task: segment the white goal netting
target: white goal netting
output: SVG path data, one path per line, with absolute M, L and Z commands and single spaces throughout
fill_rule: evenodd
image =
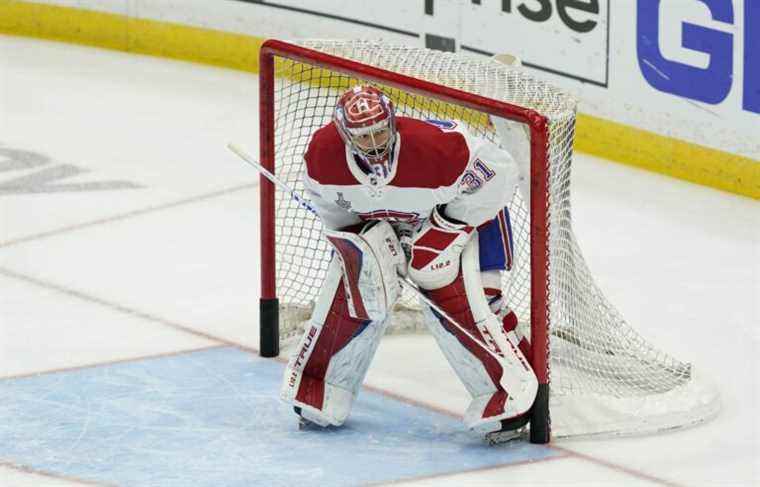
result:
M 698 378 L 690 364 L 678 361 L 642 338 L 623 318 L 595 284 L 573 234 L 570 199 L 570 178 L 576 102 L 572 97 L 522 71 L 492 61 L 464 57 L 450 53 L 364 41 L 304 41 L 297 44 L 332 55 L 533 110 L 548 118 L 548 160 L 540 162 L 548 169 L 548 256 L 543 261 L 548 267 L 548 313 L 550 344 L 550 407 L 553 435 L 638 434 L 690 425 L 715 416 L 720 406 L 717 392 Z M 375 85 L 389 93 L 401 115 L 419 118 L 454 119 L 466 124 L 471 132 L 500 144 L 493 126 L 484 112 L 436 99 L 435 94 L 389 87 L 343 74 L 327 65 L 317 65 L 277 56 L 274 94 L 275 174 L 302 193 L 303 156 L 312 133 L 329 121 L 338 96 L 348 87 L 359 83 Z M 330 252 L 322 237 L 320 221 L 300 208 L 286 192 L 275 192 L 276 284 L 280 307 L 281 339 L 286 341 L 300 334 L 300 324 L 307 319 L 326 272 Z M 518 192 L 509 206 L 515 245 L 514 269 L 503 277 L 503 292 L 528 335 L 531 316 L 531 252 L 529 207 Z M 424 325 L 415 298 L 407 295 L 401 300 L 391 332 L 406 330 L 424 331 Z

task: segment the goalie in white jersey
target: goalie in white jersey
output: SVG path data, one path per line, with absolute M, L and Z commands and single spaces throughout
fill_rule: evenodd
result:
M 536 395 L 537 380 L 529 364 L 530 345 L 516 333 L 517 320 L 500 293 L 500 273 L 512 266 L 511 231 L 505 205 L 510 201 L 518 181 L 518 168 L 511 155 L 484 139 L 473 137 L 456 121 L 423 121 L 395 115 L 391 99 L 374 87 L 358 86 L 346 92 L 336 104 L 332 122 L 314 132 L 305 156 L 306 170 L 303 181 L 311 201 L 323 223 L 327 240 L 335 252 L 305 333 L 286 370 L 282 395 L 305 420 L 323 426 L 344 424 L 386 326 L 392 306 L 401 293 L 398 274 L 407 275 L 435 303 L 469 332 L 470 336 L 424 305 L 424 319 L 448 360 L 473 397 L 464 419 L 469 427 L 501 422 L 497 429 L 510 430 L 523 426 Z

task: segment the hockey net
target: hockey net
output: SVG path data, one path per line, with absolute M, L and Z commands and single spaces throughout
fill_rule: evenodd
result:
M 423 119 L 453 119 L 465 124 L 472 133 L 501 144 L 491 120 L 498 116 L 524 123 L 531 133 L 531 198 L 517 192 L 509 204 L 514 242 L 514 267 L 502 279 L 503 292 L 534 346 L 534 365 L 541 384 L 549 384 L 550 396 L 546 394 L 553 436 L 639 434 L 696 424 L 717 414 L 720 399 L 713 387 L 696 376 L 691 364 L 679 361 L 652 345 L 624 320 L 596 285 L 573 234 L 570 201 L 570 181 L 576 102 L 571 96 L 521 71 L 493 61 L 458 56 L 452 53 L 366 41 L 302 41 L 295 44 L 268 40 L 261 51 L 261 162 L 302 195 L 303 154 L 314 131 L 329 121 L 338 95 L 357 83 L 374 85 L 390 94 L 400 115 Z M 318 219 L 301 208 L 290 195 L 262 181 L 262 354 L 276 355 L 280 345 L 299 336 L 325 277 L 330 255 Z M 398 304 L 389 333 L 425 330 L 416 297 L 405 294 Z M 272 305 L 279 311 L 279 329 Z

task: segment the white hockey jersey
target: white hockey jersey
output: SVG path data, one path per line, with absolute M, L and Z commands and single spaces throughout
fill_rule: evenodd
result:
M 327 124 L 314 133 L 305 156 L 306 170 L 303 180 L 308 196 L 325 226 L 332 229 L 339 229 L 368 220 L 377 219 L 414 223 L 428 218 L 434 207 L 445 204 L 445 216 L 476 227 L 494 218 L 512 198 L 518 178 L 518 168 L 510 154 L 484 139 L 470 135 L 458 121 L 425 121 L 404 117 L 397 117 L 398 134 L 392 154 L 393 160 L 389 182 L 383 186 L 373 187 L 369 185 L 369 176 L 340 137 L 333 123 Z

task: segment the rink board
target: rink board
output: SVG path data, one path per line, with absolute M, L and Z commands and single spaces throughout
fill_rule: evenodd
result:
M 192 485 L 196 486 L 305 485 L 354 485 L 439 475 L 545 459 L 561 454 L 547 447 L 523 443 L 490 448 L 457 419 L 377 393 L 364 390 L 344 428 L 315 431 L 298 431 L 294 413 L 276 398 L 284 366 L 231 347 L 222 347 L 169 356 L 0 381 L 0 462 L 54 475 L 119 485 Z

